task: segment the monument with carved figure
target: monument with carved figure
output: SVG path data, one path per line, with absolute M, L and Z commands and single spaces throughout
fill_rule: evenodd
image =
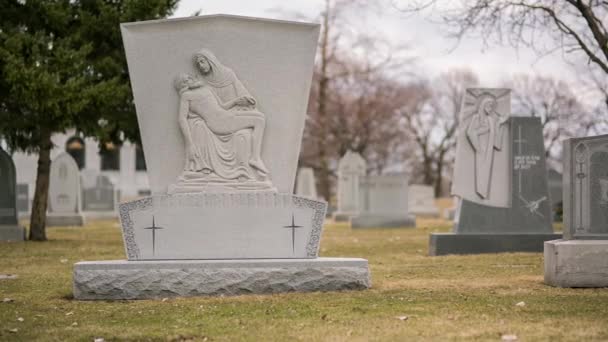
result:
M 456 214 L 453 233 L 431 233 L 429 255 L 513 252 L 541 252 L 544 241 L 560 238 L 560 234 L 553 233 L 551 207 L 548 190 L 544 143 L 540 119 L 533 117 L 516 117 L 510 115 L 510 91 L 506 89 L 467 89 L 460 114 L 460 125 L 457 140 L 457 147 L 452 192 L 460 201 L 459 208 Z
M 74 271 L 74 296 L 78 299 L 126 299 L 158 297 L 354 289 L 364 289 L 370 286 L 367 260 L 355 258 L 318 258 L 320 236 L 327 207 L 326 201 L 292 195 L 320 25 L 222 15 L 198 17 L 122 24 L 121 27 L 152 193 L 151 197 L 120 204 L 120 217 L 128 260 L 84 262 L 76 263 Z
M 608 135 L 568 139 L 564 143 L 563 154 L 563 208 L 564 230 L 563 239 L 544 242 L 544 280 L 546 284 L 561 287 L 608 287 Z

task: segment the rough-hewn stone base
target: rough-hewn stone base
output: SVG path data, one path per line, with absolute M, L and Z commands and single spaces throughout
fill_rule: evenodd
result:
M 608 287 L 608 241 L 604 240 L 555 240 L 544 242 L 544 282 L 549 285 L 559 287 Z
M 84 216 L 79 214 L 71 215 L 56 215 L 48 214 L 46 220 L 46 227 L 71 226 L 84 226 Z
M 435 233 L 430 235 L 429 246 L 429 256 L 435 256 L 453 254 L 475 254 L 492 253 L 515 252 L 543 252 L 543 242 L 562 238 L 561 234 L 548 233 L 546 234 L 497 234 L 493 233 L 483 234 L 473 234 Z
M 0 241 L 25 241 L 25 228 L 15 225 L 0 225 Z
M 373 215 L 361 215 L 351 219 L 351 227 L 354 228 L 414 228 L 416 224 L 415 217 L 411 215 L 407 217 L 396 217 Z
M 74 298 L 81 300 L 103 300 L 140 299 L 213 295 L 230 295 L 319 291 L 358 290 L 369 288 L 371 283 L 367 260 L 355 258 L 319 258 L 315 259 L 268 259 L 246 260 L 180 260 L 158 261 L 93 261 L 76 263 L 74 267 Z

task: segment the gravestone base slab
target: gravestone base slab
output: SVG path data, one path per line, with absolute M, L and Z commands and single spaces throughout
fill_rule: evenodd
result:
M 94 220 L 109 220 L 118 219 L 118 212 L 116 211 L 94 211 L 96 212 L 90 211 L 92 212 L 84 212 L 83 214 L 85 218 L 85 221 Z
M 68 215 L 58 215 L 48 214 L 46 220 L 46 227 L 73 226 L 83 226 L 85 221 L 84 216 L 80 214 Z
M 608 287 L 608 240 L 553 240 L 544 243 L 544 282 L 548 285 L 559 287 Z
M 516 233 L 508 234 L 486 233 L 468 233 L 464 234 L 446 233 L 434 233 L 430 235 L 429 244 L 429 256 L 435 256 L 453 254 L 476 254 L 493 253 L 516 252 L 543 252 L 543 242 L 562 238 L 562 234 L 550 233 L 544 233 L 520 234 Z
M 362 290 L 371 287 L 368 260 L 356 258 L 317 258 L 315 259 L 260 259 L 238 260 L 175 260 L 153 261 L 128 261 L 124 260 L 79 262 L 74 265 L 73 282 L 74 298 L 78 300 L 111 300 L 226 295 L 261 294 L 291 292 Z
M 353 216 L 353 214 L 351 213 L 345 213 L 335 212 L 333 215 L 333 220 L 336 222 L 346 222 L 350 221 Z
M 24 228 L 20 226 L 14 225 L 0 225 L 0 241 L 24 241 L 26 237 L 26 232 Z
M 434 218 L 438 218 L 440 217 L 440 213 L 438 209 L 436 208 L 410 208 L 409 211 L 411 213 L 418 217 Z
M 407 217 L 395 217 L 375 215 L 361 215 L 351 219 L 351 227 L 355 229 L 360 228 L 415 228 L 416 224 L 415 216 L 411 215 Z

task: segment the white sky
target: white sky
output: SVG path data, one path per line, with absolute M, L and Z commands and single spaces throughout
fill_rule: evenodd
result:
M 575 77 L 571 67 L 562 60 L 561 56 L 557 54 L 540 59 L 532 52 L 526 49 L 516 51 L 512 48 L 492 46 L 484 50 L 482 42 L 475 39 L 464 39 L 453 51 L 454 42 L 443 35 L 438 24 L 433 23 L 422 15 L 405 14 L 387 7 L 380 17 L 373 14 L 368 15 L 368 19 L 357 24 L 357 27 L 367 29 L 396 45 L 406 44 L 412 48 L 412 54 L 416 56 L 418 73 L 431 77 L 454 67 L 467 67 L 477 73 L 484 87 L 500 86 L 503 80 L 515 73 L 533 73 L 552 76 L 573 81 Z M 181 0 L 173 17 L 182 17 L 189 16 L 198 10 L 203 14 L 215 14 L 219 13 L 281 19 L 289 19 L 285 13 L 297 12 L 311 18 L 317 18 L 323 6 L 323 0 Z M 560 73 L 556 74 L 557 69 Z

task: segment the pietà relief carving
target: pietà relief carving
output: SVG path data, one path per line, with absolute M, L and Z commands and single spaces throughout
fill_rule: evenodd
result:
M 185 163 L 183 172 L 175 184 L 169 187 L 169 193 L 186 192 L 266 190 L 276 191 L 271 182 L 269 172 L 261 156 L 266 121 L 265 114 L 259 110 L 257 101 L 249 92 L 231 69 L 221 63 L 213 53 L 206 49 L 201 49 L 192 56 L 198 75 L 182 73 L 175 78 L 174 86 L 179 95 L 179 106 L 177 118 L 184 139 Z

